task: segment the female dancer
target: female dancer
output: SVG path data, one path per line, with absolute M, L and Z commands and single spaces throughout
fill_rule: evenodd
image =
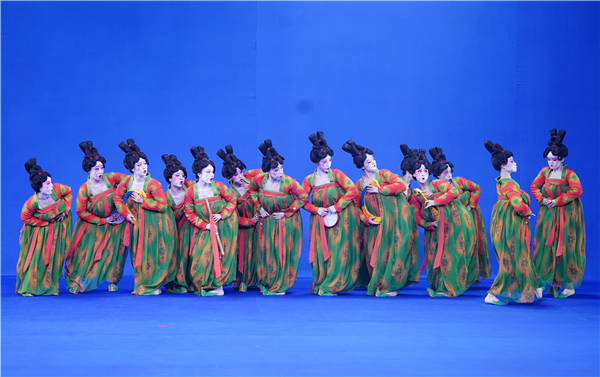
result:
M 238 237 L 238 218 L 235 208 L 235 197 L 223 183 L 214 181 L 215 166 L 204 151 L 203 147 L 195 146 L 190 149 L 194 159 L 192 168 L 198 182 L 187 189 L 185 197 L 185 215 L 194 227 L 192 238 L 189 249 L 190 262 L 188 272 L 190 287 L 197 295 L 206 296 L 220 296 L 224 295 L 223 286 L 235 281 L 236 274 L 236 252 Z
M 530 199 L 528 194 L 519 188 L 518 183 L 511 178 L 511 174 L 517 172 L 517 165 L 513 157 L 513 153 L 503 149 L 501 145 L 488 141 L 484 142 L 486 148 L 491 154 L 491 161 L 494 169 L 500 172 L 500 177 L 497 178 L 497 186 L 498 200 L 494 206 L 492 213 L 491 233 L 492 243 L 498 259 L 499 270 L 494 282 L 485 299 L 485 303 L 500 305 L 506 304 L 510 299 L 520 303 L 530 303 L 534 301 L 536 296 L 541 298 L 542 292 L 538 282 L 530 254 L 530 242 L 531 234 L 529 226 L 529 219 L 533 214 L 529 207 Z
M 186 217 L 184 211 L 184 202 L 186 190 L 195 183 L 191 180 L 187 180 L 187 172 L 185 168 L 175 155 L 163 154 L 161 157 L 166 166 L 163 173 L 165 179 L 169 184 L 166 194 L 167 202 L 173 213 L 177 229 L 176 238 L 176 246 L 174 255 L 170 269 L 175 271 L 175 280 L 166 285 L 168 292 L 179 293 L 186 293 L 188 289 L 187 269 L 189 264 L 188 251 L 193 231 L 193 227 Z
M 456 187 L 442 180 L 429 181 L 429 170 L 431 166 L 423 150 L 419 150 L 417 154 L 416 169 L 413 175 L 419 186 L 417 193 L 419 216 L 423 218 L 429 229 L 425 229 L 425 259 L 421 268 L 428 267 L 427 278 L 430 287 L 426 290 L 431 297 L 454 297 L 462 294 L 472 283 L 469 278 L 468 271 L 468 265 L 475 252 L 475 244 L 473 238 L 473 225 L 470 217 L 462 205 L 455 202 L 461 192 Z
M 119 212 L 129 223 L 125 236 L 126 242 L 130 247 L 135 277 L 134 282 L 135 286 L 132 294 L 141 295 L 157 295 L 162 293 L 161 286 L 175 279 L 175 271 L 171 268 L 173 255 L 175 250 L 175 239 L 176 229 L 173 214 L 168 205 L 166 197 L 159 182 L 148 175 L 148 159 L 135 143 L 133 138 L 119 144 L 120 149 L 125 152 L 124 165 L 133 174 L 123 178 L 115 192 L 114 198 L 115 204 Z
M 301 254 L 303 233 L 302 221 L 299 210 L 308 199 L 308 195 L 294 179 L 284 174 L 283 169 L 283 157 L 279 155 L 273 146 L 271 140 L 267 139 L 258 147 L 263 155 L 262 166 L 263 173 L 257 175 L 251 183 L 251 194 L 260 215 L 259 229 L 255 234 L 255 245 L 257 249 L 257 281 L 264 295 L 282 295 L 293 286 L 296 280 L 298 267 Z
M 350 140 L 343 145 L 342 149 L 353 156 L 353 161 L 356 167 L 363 170 L 363 176 L 356 184 L 358 192 L 362 193 L 360 200 L 361 211 L 358 215 L 367 227 L 363 245 L 367 249 L 368 261 L 367 266 L 371 276 L 367 289 L 367 294 L 382 297 L 397 295 L 397 290 L 402 288 L 411 283 L 408 279 L 410 267 L 414 262 L 414 253 L 411 252 L 411 231 L 409 223 L 410 211 L 409 205 L 402 193 L 407 187 L 399 177 L 388 170 L 378 170 L 373 155 L 373 151 Z
M 250 194 L 249 187 L 250 182 L 261 170 L 256 169 L 244 172 L 246 165 L 234 155 L 232 145 L 226 145 L 225 150 L 221 149 L 216 153 L 223 161 L 222 176 L 230 182 L 231 192 L 235 195 L 237 212 L 239 220 L 238 239 L 238 246 L 237 275 L 234 288 L 241 292 L 246 292 L 248 288 L 256 284 L 256 262 L 255 249 L 253 241 L 254 237 L 255 227 L 259 219 L 258 210 L 255 206 Z
M 316 166 L 316 171 L 305 178 L 302 185 L 305 192 L 313 199 L 306 202 L 304 208 L 311 213 L 309 238 L 310 242 L 310 250 L 309 261 L 312 265 L 313 275 L 311 293 L 323 296 L 335 296 L 338 292 L 352 290 L 356 284 L 360 262 L 360 242 L 359 221 L 357 209 L 354 203 L 358 195 L 356 187 L 350 179 L 342 172 L 336 169 L 331 169 L 331 159 L 334 153 L 325 140 L 323 132 L 319 131 L 310 135 L 309 139 L 313 145 L 310 155 L 310 159 Z M 332 226 L 325 225 L 325 218 L 332 215 L 337 217 L 337 222 Z
M 62 274 L 62 267 L 66 249 L 71 242 L 72 225 L 70 208 L 72 199 L 72 193 L 70 187 L 57 183 L 52 183 L 51 175 L 38 166 L 35 158 L 30 158 L 25 164 L 25 168 L 30 176 L 30 183 L 35 193 L 25 203 L 21 212 L 21 219 L 24 224 L 20 233 L 20 253 L 16 269 L 17 275 L 16 291 L 23 296 L 44 295 L 59 295 L 59 281 Z
M 440 147 L 430 148 L 429 152 L 433 160 L 431 166 L 431 171 L 435 177 L 452 185 L 460 191 L 460 195 L 454 203 L 456 206 L 456 211 L 460 212 L 460 216 L 470 216 L 474 228 L 470 230 L 476 247 L 472 250 L 477 254 L 471 256 L 468 266 L 469 283 L 477 282 L 481 279 L 489 279 L 491 272 L 487 239 L 485 227 L 478 203 L 479 198 L 481 194 L 481 188 L 477 184 L 462 177 L 453 177 L 453 163 L 447 160 L 445 155 Z
M 553 129 L 547 147 L 542 155 L 548 160 L 548 167 L 543 168 L 532 183 L 531 188 L 534 198 L 540 203 L 540 210 L 535 232 L 534 262 L 540 279 L 551 285 L 550 291 L 555 297 L 564 298 L 573 295 L 582 282 L 586 262 L 585 255 L 585 226 L 581 200 L 582 186 L 575 172 L 565 165 L 564 161 L 568 154 L 568 150 L 563 141 L 566 131 Z
M 78 145 L 84 153 L 82 164 L 83 170 L 88 173 L 88 179 L 79 189 L 76 201 L 76 210 L 78 217 L 74 233 L 74 238 L 71 244 L 65 262 L 65 281 L 70 292 L 75 294 L 96 289 L 101 282 L 109 281 L 108 292 L 118 291 L 117 285 L 122 277 L 126 255 L 127 247 L 124 241 L 124 233 L 126 226 L 123 218 L 116 210 L 113 197 L 115 189 L 125 175 L 120 173 L 113 172 L 109 173 L 104 172 L 106 160 L 98 152 L 91 141 L 84 141 Z

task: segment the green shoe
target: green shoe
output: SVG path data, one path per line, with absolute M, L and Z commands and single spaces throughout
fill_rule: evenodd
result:
M 378 288 L 375 295 L 377 297 L 393 297 L 397 296 L 397 292 L 380 292 L 382 291 Z
M 443 293 L 441 293 L 434 291 L 430 288 L 427 288 L 427 292 L 429 296 L 433 298 L 436 297 L 447 297 L 447 295 Z
M 78 285 L 74 285 L 69 288 L 69 292 L 73 294 L 77 294 L 80 293 L 80 289 Z
M 116 284 L 112 283 L 110 284 L 109 284 L 108 288 L 108 292 L 117 292 L 118 290 L 118 286 Z
M 247 292 L 247 286 L 246 284 L 242 282 L 242 284 L 241 282 L 238 288 L 238 291 L 244 293 L 242 292 Z
M 325 297 L 332 297 L 337 296 L 337 294 L 321 290 L 322 289 L 319 289 L 317 294 L 320 296 Z

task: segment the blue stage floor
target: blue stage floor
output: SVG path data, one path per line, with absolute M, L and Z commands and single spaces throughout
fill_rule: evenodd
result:
M 491 280 L 475 287 L 459 298 L 428 298 L 424 283 L 404 290 L 395 298 L 365 297 L 365 290 L 330 298 L 309 295 L 310 279 L 301 278 L 287 296 L 262 297 L 258 290 L 242 294 L 226 289 L 225 297 L 199 297 L 191 294 L 139 297 L 131 295 L 132 277 L 125 278 L 118 293 L 109 294 L 104 289 L 74 296 L 65 291 L 58 297 L 20 297 L 14 293 L 14 277 L 2 277 L 2 376 L 187 376 L 198 375 L 221 376 L 298 376 L 491 375 L 525 375 L 566 376 L 599 374 L 599 283 L 586 281 L 575 297 L 562 300 L 547 298 L 533 305 L 510 304 L 503 307 L 483 304 L 483 299 Z

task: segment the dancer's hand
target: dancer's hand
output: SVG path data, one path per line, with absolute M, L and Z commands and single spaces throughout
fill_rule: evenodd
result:
M 138 203 L 143 203 L 143 199 L 140 195 L 135 192 L 131 194 L 132 201 L 133 200 Z
M 252 221 L 254 224 L 258 223 L 259 219 L 260 218 L 258 214 L 257 214 L 252 217 Z
M 435 204 L 433 200 L 429 200 L 425 201 L 425 208 L 429 208 L 433 206 L 435 206 Z
M 379 193 L 379 187 L 373 186 L 368 186 L 367 188 L 367 192 L 370 193 Z
M 331 213 L 337 213 L 337 209 L 336 211 L 335 206 L 331 206 L 327 208 L 328 212 Z
M 437 228 L 439 225 L 439 221 L 435 221 L 430 224 L 435 228 Z
M 222 215 L 220 214 L 213 214 L 213 221 L 216 223 L 222 219 Z
M 322 217 L 327 215 L 329 211 L 325 208 L 321 208 L 323 207 L 317 209 L 317 211 L 319 216 L 323 216 Z
M 135 224 L 135 218 L 132 214 L 128 214 L 126 220 L 132 224 Z
M 368 218 L 369 224 L 373 225 L 377 225 L 380 223 L 375 222 L 374 219 L 376 217 L 372 216 L 374 217 L 370 217 Z
M 282 212 L 274 212 L 273 214 L 272 212 L 272 217 L 276 219 L 277 220 L 278 220 L 284 217 L 284 213 Z
M 261 207 L 259 211 L 260 216 L 263 218 L 270 216 L 270 215 L 265 209 Z

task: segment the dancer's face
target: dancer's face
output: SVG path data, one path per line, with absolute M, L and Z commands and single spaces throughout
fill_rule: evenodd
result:
M 184 172 L 180 169 L 173 173 L 171 177 L 170 182 L 172 186 L 178 188 L 182 188 L 185 181 L 185 177 Z
M 133 171 L 134 175 L 140 176 L 144 176 L 147 175 L 148 170 L 147 165 L 147 161 L 142 158 L 141 158 L 135 163 Z
M 247 182 L 242 170 L 238 168 L 236 168 L 236 173 L 232 176 L 232 180 L 235 185 L 238 186 L 242 186 L 246 185 Z
M 440 173 L 440 179 L 445 181 L 449 181 L 453 178 L 452 171 L 452 170 L 449 165 L 445 170 Z
M 52 193 L 53 185 L 51 177 L 48 177 L 46 181 L 42 184 L 42 186 L 40 190 L 40 193 L 44 195 L 49 195 Z
M 502 169 L 509 173 L 513 173 L 517 172 L 517 164 L 512 156 L 510 157 L 509 157 L 506 164 L 502 165 Z
M 427 181 L 429 177 L 429 172 L 425 165 L 421 164 L 419 168 L 417 169 L 413 175 L 415 179 L 417 182 L 422 184 L 426 182 L 428 182 Z
M 104 172 L 104 166 L 102 162 L 101 161 L 97 161 L 95 165 L 90 169 L 89 174 L 90 178 L 93 180 L 99 180 L 101 179 Z
M 319 161 L 317 165 L 318 169 L 323 172 L 327 172 L 330 170 L 332 162 L 332 159 L 330 155 L 327 155 L 327 156 Z
M 214 178 L 214 168 L 211 166 L 213 165 L 209 165 L 204 168 L 201 171 L 198 175 L 198 177 L 199 181 L 203 183 L 208 184 L 212 183 L 212 182 Z
M 377 164 L 375 159 L 374 159 L 373 155 L 369 154 L 367 154 L 364 163 L 363 167 L 364 171 L 369 173 L 373 173 L 377 171 Z
M 282 177 L 284 173 L 283 166 L 280 164 L 276 164 L 278 165 L 269 170 L 269 175 L 271 179 L 276 180 L 280 180 Z
M 550 151 L 547 155 L 547 159 L 548 165 L 552 170 L 556 170 L 562 167 L 562 166 L 564 162 L 564 158 L 560 158 L 556 156 L 551 152 Z

